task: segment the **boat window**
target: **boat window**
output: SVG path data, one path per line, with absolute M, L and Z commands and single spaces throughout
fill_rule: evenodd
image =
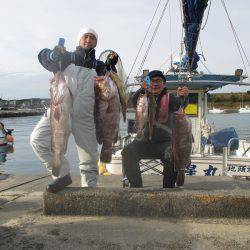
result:
M 194 116 L 197 117 L 198 115 L 198 93 L 189 93 L 189 103 L 185 109 L 185 113 L 190 116 Z

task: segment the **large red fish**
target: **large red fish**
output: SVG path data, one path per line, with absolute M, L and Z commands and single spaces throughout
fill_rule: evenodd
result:
M 192 147 L 192 125 L 190 120 L 186 114 L 184 112 L 182 108 L 181 108 L 176 112 L 174 112 L 173 117 L 172 143 L 173 154 L 174 158 L 174 167 L 176 172 L 178 172 L 177 175 L 177 185 L 181 187 L 184 183 L 185 177 L 185 169 L 191 162 L 191 158 L 190 158 Z
M 148 100 L 148 122 L 149 136 L 149 140 L 151 140 L 153 136 L 153 128 L 155 124 L 156 108 L 156 103 L 153 93 L 150 91 L 148 95 L 149 95 Z
M 57 72 L 51 82 L 50 92 L 51 96 L 50 122 L 51 126 L 51 139 L 52 161 L 52 175 L 59 177 L 60 172 L 62 157 L 66 152 L 68 140 L 70 132 L 71 122 L 71 113 L 72 109 L 71 102 L 72 104 L 71 95 L 62 72 Z
M 96 97 L 95 112 L 96 130 L 97 140 L 99 144 L 102 144 L 102 147 L 100 157 L 100 161 L 104 163 L 110 163 L 112 156 L 112 146 L 113 142 L 116 142 L 119 127 L 120 115 L 120 100 L 118 90 L 115 82 L 109 77 L 108 73 L 105 77 L 96 77 L 96 83 L 95 87 Z
M 120 100 L 121 108 L 122 113 L 124 122 L 126 121 L 127 102 L 127 101 L 124 84 L 119 77 L 118 74 L 114 73 L 115 72 L 110 72 L 110 77 L 114 82 L 117 88 L 119 95 Z

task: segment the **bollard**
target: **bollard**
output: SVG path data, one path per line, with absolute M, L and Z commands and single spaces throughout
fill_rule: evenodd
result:
M 222 175 L 225 176 L 225 172 L 227 169 L 227 164 L 228 152 L 228 148 L 227 147 L 223 147 L 223 158 L 222 171 Z

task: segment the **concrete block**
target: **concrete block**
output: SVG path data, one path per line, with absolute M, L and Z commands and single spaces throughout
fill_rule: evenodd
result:
M 105 188 L 81 188 L 69 187 L 56 194 L 44 192 L 44 214 L 49 215 L 77 215 L 124 216 L 147 217 L 213 217 L 246 218 L 250 218 L 250 197 L 246 195 L 231 194 L 220 192 L 213 193 L 213 192 L 198 191 L 188 192 L 183 189 L 139 189 Z

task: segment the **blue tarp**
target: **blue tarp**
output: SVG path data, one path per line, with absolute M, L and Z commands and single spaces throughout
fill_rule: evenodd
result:
M 197 62 L 199 61 L 199 57 L 197 53 L 195 52 L 197 44 L 200 28 L 202 21 L 204 12 L 207 6 L 207 4 L 208 0 L 182 0 L 184 19 L 185 38 L 184 39 L 186 54 L 182 61 L 182 65 L 186 67 L 191 71 L 196 69 L 198 66 Z
M 218 153 L 223 151 L 223 147 L 228 147 L 228 143 L 230 139 L 234 138 L 238 138 L 238 135 L 233 127 L 229 127 L 221 130 L 214 133 L 209 136 L 208 140 L 214 147 L 215 152 L 219 152 Z M 239 146 L 239 141 L 237 140 L 233 140 L 230 149 L 233 150 L 237 150 Z

